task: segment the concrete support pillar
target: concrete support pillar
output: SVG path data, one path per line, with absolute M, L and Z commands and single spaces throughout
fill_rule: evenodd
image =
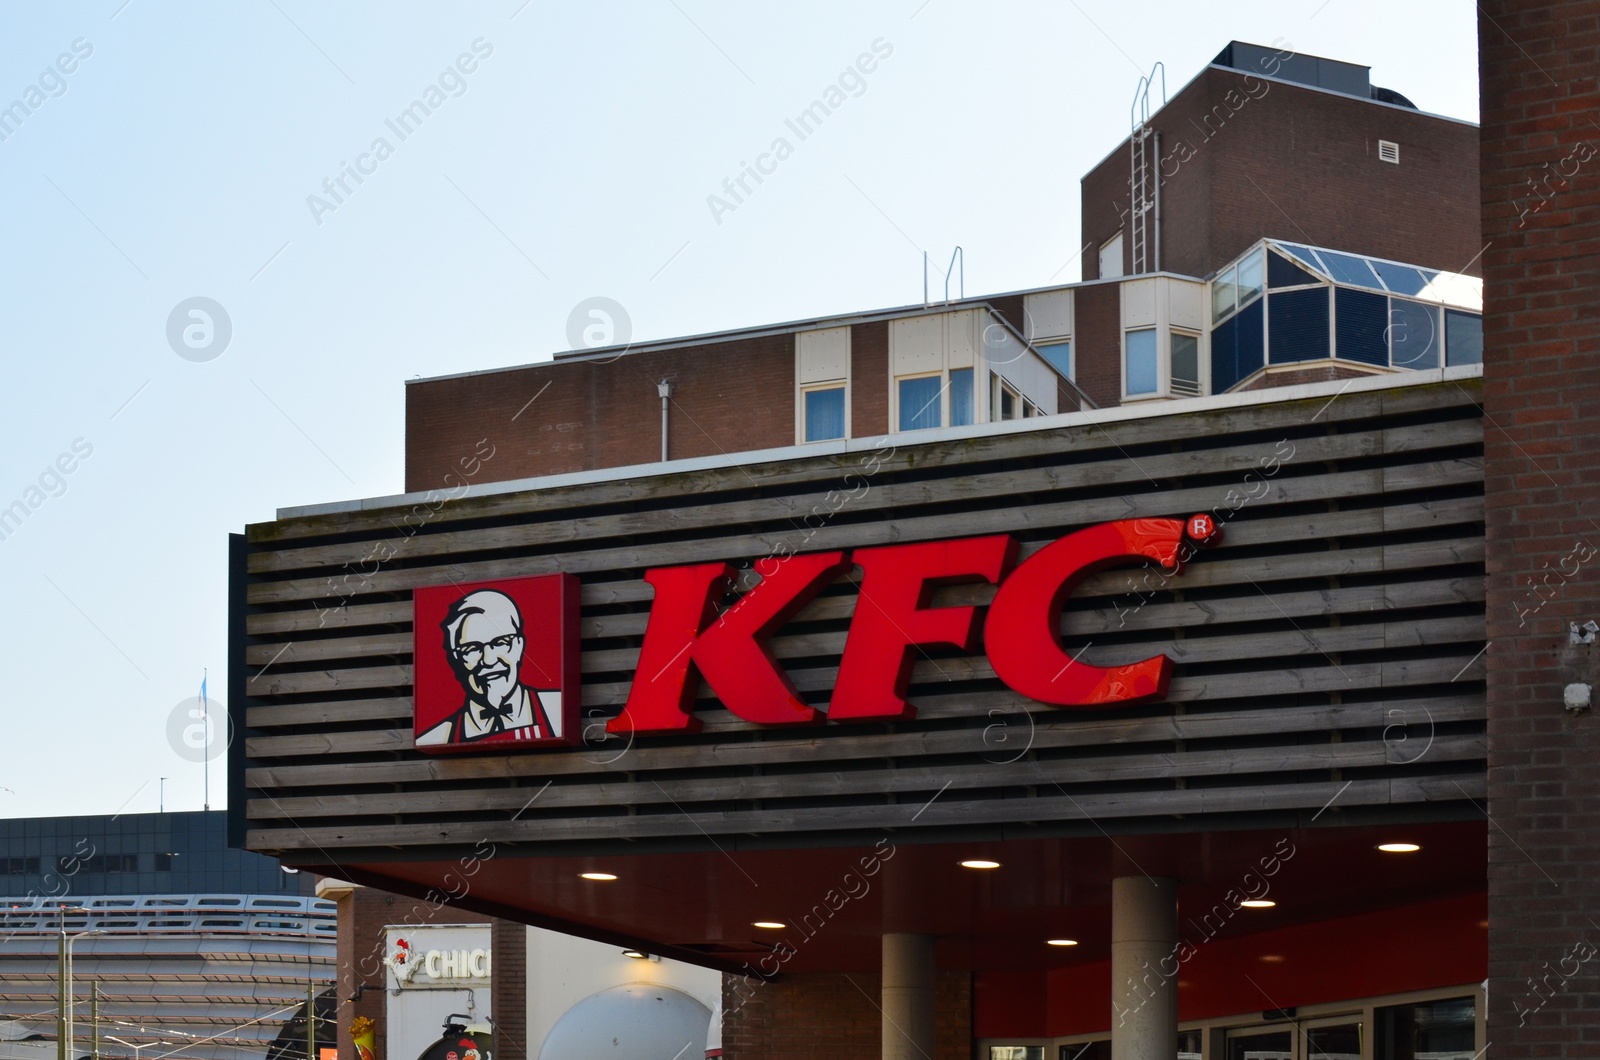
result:
M 1140 875 L 1114 878 L 1112 893 L 1112 1060 L 1161 1060 L 1175 1055 L 1177 1027 L 1177 990 L 1174 952 L 1177 942 L 1177 881 Z
M 927 1060 L 935 1054 L 935 938 L 931 935 L 906 933 L 885 933 L 882 938 L 882 974 L 881 997 L 882 1023 L 882 1057 L 886 1060 Z

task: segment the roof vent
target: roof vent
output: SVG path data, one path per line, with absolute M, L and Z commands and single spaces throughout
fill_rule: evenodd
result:
M 1399 145 L 1395 142 L 1384 140 L 1378 140 L 1378 156 L 1381 161 L 1395 164 L 1399 164 Z

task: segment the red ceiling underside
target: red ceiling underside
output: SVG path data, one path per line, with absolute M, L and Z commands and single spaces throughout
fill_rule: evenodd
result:
M 1270 890 L 1271 911 L 1239 910 L 1217 934 L 1218 940 L 1481 892 L 1486 888 L 1486 827 L 1481 821 L 1404 826 L 1197 833 L 1162 836 L 1025 840 L 955 845 L 912 845 L 884 839 L 874 875 L 871 848 L 684 853 L 590 859 L 494 856 L 476 866 L 447 862 L 397 862 L 305 867 L 422 897 L 429 888 L 456 892 L 462 905 L 685 958 L 697 953 L 724 967 L 758 963 L 782 939 L 795 949 L 783 972 L 876 971 L 885 930 L 937 934 L 941 967 L 989 971 L 1046 971 L 1109 960 L 1112 875 L 1146 873 L 1180 879 L 1180 917 L 1186 921 L 1227 902 L 1227 893 Z M 1420 843 L 1421 853 L 1380 854 L 1377 843 L 1398 840 Z M 987 872 L 961 868 L 958 861 L 976 856 L 997 859 L 1003 867 Z M 593 883 L 579 878 L 585 870 L 615 873 L 615 882 Z M 1264 877 L 1262 863 L 1291 848 L 1272 877 Z M 1070 949 L 1047 947 L 1045 939 L 1064 936 L 1080 941 Z M 755 929 L 756 919 L 789 924 L 783 932 Z

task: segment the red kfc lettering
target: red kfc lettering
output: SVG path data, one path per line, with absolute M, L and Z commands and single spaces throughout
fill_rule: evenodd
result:
M 971 652 L 978 644 L 978 616 L 976 606 L 927 607 L 929 598 L 936 584 L 978 580 L 998 584 L 1014 564 L 1018 543 L 1009 534 L 856 550 L 851 558 L 864 572 L 828 714 L 830 720 L 913 718 L 916 710 L 905 699 L 918 646 L 948 646 Z
M 607 732 L 699 731 L 692 709 L 702 676 L 729 711 L 750 722 L 775 725 L 807 723 L 817 719 L 817 711 L 804 703 L 766 645 L 767 638 L 849 565 L 843 552 L 791 556 L 780 563 L 734 605 L 719 616 L 715 605 L 728 589 L 735 572 L 731 564 L 719 563 L 650 570 L 644 577 L 656 590 L 636 673 L 623 713 L 608 722 Z
M 985 636 L 988 658 L 997 676 L 1012 689 L 1037 701 L 1062 706 L 1093 706 L 1166 696 L 1172 663 L 1164 654 L 1122 666 L 1098 667 L 1069 656 L 1060 639 L 1061 606 L 1079 582 L 1093 571 L 1142 560 L 1153 560 L 1170 570 L 1179 571 L 1185 522 L 1171 519 L 1134 519 L 1101 524 L 1068 535 L 1040 550 L 1018 567 L 1001 586 L 988 612 Z

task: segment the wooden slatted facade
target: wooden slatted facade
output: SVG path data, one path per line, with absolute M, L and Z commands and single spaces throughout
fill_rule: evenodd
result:
M 871 449 L 465 497 L 409 519 L 415 503 L 289 517 L 251 527 L 233 546 L 233 801 L 247 847 L 299 862 L 437 857 L 484 839 L 529 853 L 754 846 L 843 844 L 888 829 L 907 839 L 1187 830 L 1266 820 L 1432 819 L 1467 816 L 1485 791 L 1483 432 L 1476 377 L 1282 398 L 1267 394 L 1207 409 L 1059 420 L 1031 430 L 922 442 L 906 434 Z M 982 534 L 1016 534 L 1025 556 L 1072 530 L 1110 519 L 1217 512 L 1225 537 L 1174 578 L 1137 568 L 1100 572 L 1074 593 L 1062 618 L 1067 649 L 1103 666 L 1166 652 L 1176 663 L 1168 701 L 1100 712 L 1053 708 L 1026 700 L 997 681 L 983 654 L 932 653 L 913 670 L 914 721 L 769 729 L 739 721 L 702 690 L 699 734 L 603 740 L 600 723 L 620 711 L 632 678 L 651 597 L 646 568 L 722 560 L 748 566 L 767 556 Z M 411 747 L 411 590 L 418 586 L 567 571 L 581 579 L 583 708 L 590 743 L 567 750 L 428 758 Z M 825 706 L 856 596 L 846 577 L 805 608 L 773 640 L 774 653 L 810 702 Z M 933 602 L 987 602 L 993 587 L 942 588 Z

